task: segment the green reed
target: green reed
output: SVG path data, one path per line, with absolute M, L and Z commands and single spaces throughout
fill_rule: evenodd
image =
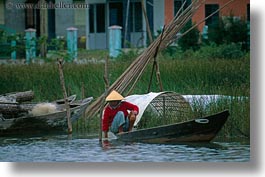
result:
M 242 135 L 249 136 L 250 116 L 250 63 L 249 58 L 244 58 L 232 60 L 220 59 L 209 60 L 183 59 L 179 60 L 159 59 L 160 72 L 164 90 L 173 91 L 182 94 L 199 94 L 208 95 L 213 94 L 226 95 L 235 97 L 244 97 L 243 100 L 233 100 L 229 102 L 222 99 L 205 110 L 201 110 L 205 114 L 215 113 L 224 109 L 229 109 L 231 115 L 226 125 L 220 134 L 225 136 Z M 50 62 L 52 63 L 21 65 L 0 65 L 0 94 L 18 91 L 33 90 L 35 94 L 35 101 L 44 101 L 58 99 L 63 97 L 63 95 L 60 84 L 57 62 Z M 80 64 L 64 63 L 64 74 L 66 87 L 68 91 L 68 95 L 72 94 L 76 94 L 78 98 L 82 98 L 83 93 L 85 97 L 93 96 L 95 99 L 103 93 L 105 88 L 103 79 L 104 71 L 104 63 L 94 63 Z M 129 65 L 131 61 L 119 60 L 111 60 L 109 67 L 109 80 L 112 83 L 120 76 Z M 74 124 L 74 131 L 83 132 L 97 132 L 99 125 L 99 118 L 89 119 L 83 118 Z M 151 72 L 152 62 L 147 68 L 134 89 L 133 93 L 146 93 L 149 83 Z M 151 86 L 151 91 L 159 91 L 159 86 L 154 76 Z

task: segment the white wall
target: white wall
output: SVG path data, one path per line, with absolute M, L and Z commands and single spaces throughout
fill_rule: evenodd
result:
M 157 30 L 163 29 L 161 28 L 163 27 L 165 22 L 164 21 L 164 13 L 165 15 L 164 6 L 164 0 L 155 0 L 153 1 L 154 9 L 154 31 L 155 35 L 157 34 Z

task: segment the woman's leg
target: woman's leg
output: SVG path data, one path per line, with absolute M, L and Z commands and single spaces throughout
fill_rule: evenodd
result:
M 129 125 L 129 123 L 127 119 L 122 111 L 119 111 L 115 116 L 110 128 L 111 132 L 116 133 L 114 134 L 119 133 L 121 133 L 125 131 L 128 131 Z

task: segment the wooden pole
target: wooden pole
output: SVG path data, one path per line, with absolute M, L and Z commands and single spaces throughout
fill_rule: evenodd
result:
M 161 78 L 159 66 L 158 62 L 157 60 L 155 65 L 156 69 L 156 73 L 157 81 L 159 85 L 160 90 L 162 93 L 163 89 L 163 86 Z
M 105 85 L 104 99 L 102 99 L 100 111 L 100 122 L 99 137 L 99 141 L 103 140 L 102 139 L 102 119 L 104 108 L 105 103 L 105 99 L 107 95 L 107 92 L 109 88 L 108 70 L 109 62 L 109 57 L 107 56 L 105 60 L 104 75 L 103 77 Z
M 125 48 L 126 46 L 127 35 L 128 27 L 128 22 L 129 14 L 130 0 L 127 0 L 127 5 L 126 14 L 125 29 L 124 34 L 125 32 L 124 37 L 124 44 L 123 44 Z
M 85 99 L 85 86 L 83 81 L 81 84 L 82 85 L 81 88 L 81 92 L 82 100 Z M 80 126 L 78 127 L 81 127 L 81 131 L 83 127 L 85 131 L 86 129 L 86 124 L 85 113 L 82 114 L 82 115 L 82 119 L 84 122 L 80 125 L 84 125 L 84 127 Z
M 48 30 L 47 29 L 48 24 L 47 26 L 47 14 L 48 10 L 45 8 L 41 8 L 40 11 L 40 30 L 41 36 L 45 38 L 48 34 L 47 33 Z M 40 50 L 41 56 L 45 58 L 47 54 L 47 44 L 45 39 L 41 45 L 41 46 Z M 40 3 L 42 4 L 46 4 L 46 1 L 45 0 L 41 0 Z
M 67 115 L 68 132 L 68 134 L 72 134 L 72 128 L 71 115 L 69 102 L 67 98 L 67 94 L 65 84 L 63 70 L 63 59 L 59 59 L 58 62 L 59 73 L 61 85 L 64 97 L 66 109 Z
M 156 73 L 157 79 L 160 85 L 160 91 L 162 91 L 163 90 L 161 78 L 160 80 L 160 74 L 159 67 L 157 61 L 157 56 L 160 45 L 162 41 L 164 32 L 165 26 L 164 26 L 162 31 L 160 40 L 155 52 L 154 57 L 153 67 L 152 70 L 150 79 L 148 89 L 148 94 L 150 91 L 152 80 L 153 74 L 155 69 L 156 69 Z
M 145 18 L 147 29 L 149 40 L 151 44 L 153 41 L 152 34 L 150 28 L 149 22 L 145 8 L 144 1 L 145 0 L 141 0 L 141 5 L 143 13 Z
M 82 86 L 81 90 L 82 94 L 82 99 L 86 98 L 85 97 L 85 89 L 84 82 L 82 82 L 82 85 L 81 88 Z

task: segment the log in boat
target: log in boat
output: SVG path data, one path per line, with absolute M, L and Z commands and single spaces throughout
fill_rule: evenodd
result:
M 19 104 L 18 106 L 26 108 L 23 113 L 10 116 L 10 114 L 4 114 L 0 113 L 0 136 L 22 136 L 26 135 L 33 136 L 37 135 L 58 134 L 67 133 L 67 112 L 65 108 L 64 100 L 58 100 L 50 103 L 43 103 L 29 104 L 31 103 Z M 76 98 L 73 96 L 68 97 L 69 103 L 70 101 L 71 121 L 73 122 L 79 119 L 82 115 L 89 104 L 92 101 L 93 97 L 86 98 L 82 100 L 72 101 Z
M 17 92 L 8 93 L 1 95 L 0 96 L 0 103 L 3 102 L 15 103 L 19 103 L 33 100 L 34 96 L 34 92 L 30 90 L 29 91 Z
M 154 93 L 156 92 L 151 92 L 147 94 L 139 95 L 131 95 L 126 97 L 125 100 L 134 104 L 138 105 L 139 109 L 139 113 L 134 124 L 135 130 L 130 132 L 126 132 L 121 134 L 116 135 L 119 140 L 126 141 L 133 141 L 153 143 L 168 143 L 191 142 L 208 142 L 212 140 L 217 134 L 223 126 L 227 120 L 229 115 L 229 111 L 225 110 L 215 114 L 208 116 L 198 116 L 201 118 L 192 117 L 191 113 L 193 109 L 189 102 L 181 95 L 177 93 L 169 91 Z M 153 125 L 150 129 L 150 124 L 155 124 Z M 164 124 L 161 122 L 168 122 Z
M 27 115 L 37 104 L 40 105 L 44 105 L 44 103 L 21 103 L 10 101 L 6 101 L 4 102 L 0 100 L 0 116 L 1 114 L 3 118 L 15 118 L 20 117 L 23 115 Z M 60 99 L 52 102 L 51 101 L 51 105 L 59 106 L 65 104 L 65 103 L 64 99 Z M 76 95 L 72 95 L 68 97 L 67 98 L 68 102 L 70 103 L 76 100 Z M 46 111 L 48 108 L 46 103 L 46 105 Z
M 117 135 L 117 139 L 124 141 L 132 141 L 152 143 L 168 143 L 191 142 L 208 142 L 212 140 L 223 126 L 227 119 L 229 115 L 229 111 L 225 109 L 225 111 L 212 115 L 200 118 L 197 118 L 193 120 L 184 122 L 150 128 L 137 130 L 135 131 L 122 133 Z

